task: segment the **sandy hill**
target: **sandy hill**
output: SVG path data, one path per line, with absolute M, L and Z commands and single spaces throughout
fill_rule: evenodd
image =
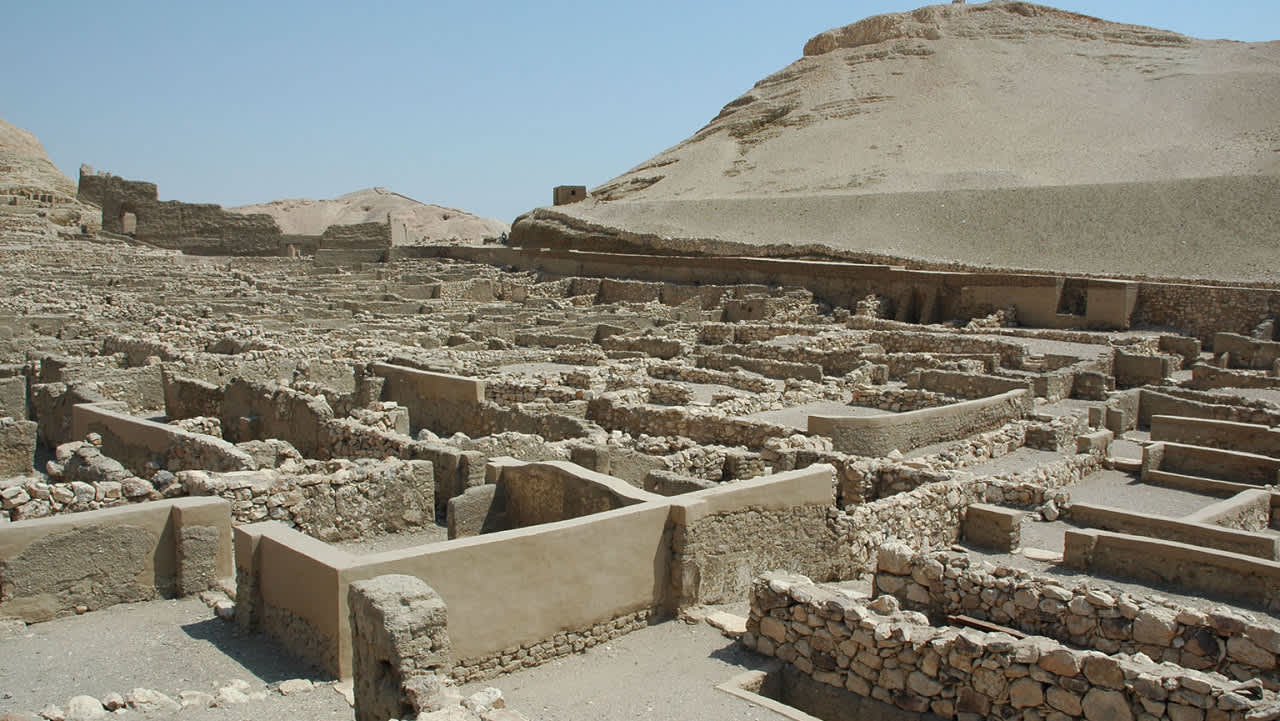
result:
M 100 208 L 76 200 L 76 183 L 66 176 L 52 163 L 43 147 L 34 134 L 0 119 L 0 235 L 10 240 L 21 238 L 30 241 L 48 240 L 60 233 L 76 233 L 84 229 L 95 233 L 100 227 Z
M 404 224 L 409 244 L 425 241 L 453 241 L 476 244 L 486 238 L 495 238 L 509 231 L 509 225 L 496 219 L 479 217 L 460 210 L 423 203 L 383 188 L 373 188 L 356 191 L 330 200 L 290 199 L 227 209 L 241 213 L 265 213 L 272 216 L 286 234 L 321 234 L 327 226 L 384 221 L 390 216 L 395 225 Z
M 756 253 L 795 254 L 814 244 L 829 254 L 1090 273 L 1267 280 L 1280 278 L 1274 259 L 1280 246 L 1280 44 L 1195 39 L 1167 31 L 1116 23 L 1021 2 L 928 6 L 912 12 L 879 16 L 819 34 L 806 43 L 802 59 L 760 81 L 693 136 L 592 191 L 592 201 L 535 212 L 517 221 L 512 241 L 697 250 L 701 239 L 754 244 Z
M 41 194 L 50 194 L 59 199 L 72 200 L 76 195 L 76 183 L 60 171 L 50 160 L 45 150 L 35 135 L 0 118 L 0 195 Z

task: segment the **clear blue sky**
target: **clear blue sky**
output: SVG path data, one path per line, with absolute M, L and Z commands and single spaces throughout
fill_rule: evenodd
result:
M 5 3 L 1 17 L 9 28 L 0 47 L 0 117 L 36 133 L 58 166 L 74 178 L 80 163 L 159 184 L 161 198 L 234 205 L 290 197 L 329 197 L 378 184 L 420 199 L 508 220 L 533 207 L 549 204 L 552 185 L 602 183 L 692 134 L 757 80 L 799 58 L 804 41 L 819 32 L 875 14 L 914 9 L 914 0 L 737 2 L 531 2 L 239 2 L 31 0 Z M 1257 41 L 1280 39 L 1280 0 L 1226 2 L 1061 0 L 1063 9 L 1205 37 Z

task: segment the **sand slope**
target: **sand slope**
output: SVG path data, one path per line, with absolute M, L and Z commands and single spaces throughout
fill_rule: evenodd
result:
M 1245 207 L 1227 197 L 1236 189 L 1202 181 L 1214 177 L 1255 178 L 1280 175 L 1280 42 L 1250 44 L 1192 38 L 1165 31 L 1108 22 L 1027 3 L 995 2 L 978 5 L 945 5 L 878 17 L 819 34 L 806 44 L 803 58 L 756 84 L 690 138 L 592 191 L 593 201 L 539 212 L 544 237 L 549 223 L 583 227 L 586 222 L 631 233 L 748 243 L 821 244 L 847 251 L 1004 267 L 1072 271 L 1072 253 L 1035 254 L 1027 244 L 1066 246 L 1087 231 L 1091 272 L 1119 257 L 1159 253 L 1153 274 L 1181 277 L 1202 270 L 1191 252 L 1162 244 L 1146 226 L 1235 234 L 1238 246 L 1267 241 L 1276 252 L 1277 202 Z M 1095 217 L 1090 205 L 1054 189 L 1127 183 L 1126 204 Z M 1195 179 L 1201 197 L 1169 192 L 1158 184 Z M 1099 233 L 1095 221 L 1102 217 L 1124 220 L 1122 232 Z M 920 193 L 935 193 L 930 208 L 953 202 L 947 212 L 922 212 Z M 1006 205 L 1011 190 L 1033 188 L 1044 192 Z M 1260 271 L 1232 266 L 1213 271 L 1244 278 Z M 785 222 L 766 204 L 749 200 L 788 202 Z M 517 221 L 512 240 L 527 238 L 528 222 Z M 1054 223 L 1022 213 L 1054 213 Z
M 383 222 L 390 216 L 397 227 L 402 223 L 407 229 L 407 239 L 410 244 L 423 241 L 450 241 L 477 243 L 486 238 L 495 238 L 509 231 L 509 225 L 496 219 L 479 217 L 461 210 L 423 203 L 383 188 L 371 188 L 353 192 L 330 200 L 290 199 L 227 209 L 233 213 L 264 213 L 272 216 L 286 234 L 321 234 L 327 226 L 371 222 Z

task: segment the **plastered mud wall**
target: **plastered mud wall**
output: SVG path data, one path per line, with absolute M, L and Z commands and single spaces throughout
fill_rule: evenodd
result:
M 1122 578 L 1130 578 L 1146 584 L 1165 585 L 1197 593 L 1224 596 L 1274 612 L 1280 605 L 1280 563 L 1194 545 L 1096 530 L 1067 530 L 1064 543 L 1064 566 L 1095 575 L 1104 574 Z
M 231 576 L 231 520 L 228 503 L 222 499 L 186 498 L 17 522 L 0 525 L 0 616 L 13 616 L 32 623 L 87 610 L 94 610 L 118 604 L 193 593 L 213 587 L 219 579 Z
M 1152 441 L 1163 441 L 1221 449 L 1257 453 L 1280 458 L 1280 430 L 1266 425 L 1228 421 L 1164 415 L 1155 415 L 1150 422 L 1150 436 Z
M 836 416 L 810 415 L 808 423 L 809 433 L 831 437 L 837 451 L 868 456 L 884 456 L 895 449 L 904 452 L 923 446 L 957 439 L 996 428 L 1010 421 L 1020 418 L 1028 411 L 1032 397 L 1027 390 L 1014 390 L 987 398 L 962 402 L 957 404 L 900 413 L 869 416 Z
M 701 589 L 682 580 L 706 577 L 708 593 L 727 591 L 733 586 L 712 580 L 750 578 L 745 569 L 776 562 L 798 563 L 820 569 L 831 547 L 814 541 L 813 512 L 800 512 L 811 524 L 804 532 L 794 531 L 773 551 L 740 544 L 732 556 L 742 570 L 692 543 L 675 552 L 672 538 L 707 539 L 726 528 L 719 520 L 736 513 L 745 518 L 772 508 L 785 523 L 787 509 L 815 507 L 831 497 L 832 469 L 827 465 L 675 498 L 661 498 L 572 519 L 367 556 L 354 556 L 271 522 L 236 527 L 237 580 L 242 591 L 236 602 L 247 624 L 262 626 L 299 654 L 335 674 L 350 675 L 350 633 L 345 588 L 350 582 L 396 572 L 418 577 L 432 585 L 449 604 L 454 660 L 466 677 L 497 673 L 506 665 L 534 665 L 622 629 L 633 630 L 653 613 L 669 611 L 676 603 L 698 603 Z M 692 535 L 672 528 L 684 521 L 693 529 Z M 681 567 L 681 583 L 672 580 L 675 566 Z M 561 638 L 567 632 L 579 640 Z

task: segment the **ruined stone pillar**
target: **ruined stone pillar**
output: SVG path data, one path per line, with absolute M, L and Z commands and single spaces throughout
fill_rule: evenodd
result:
M 351 583 L 348 596 L 352 637 L 353 675 L 355 699 L 355 716 L 357 721 L 382 721 L 411 718 L 417 714 L 420 681 L 437 673 L 447 676 L 451 665 L 451 650 L 447 627 L 447 608 L 442 598 L 422 580 L 409 575 L 384 575 L 377 578 Z

